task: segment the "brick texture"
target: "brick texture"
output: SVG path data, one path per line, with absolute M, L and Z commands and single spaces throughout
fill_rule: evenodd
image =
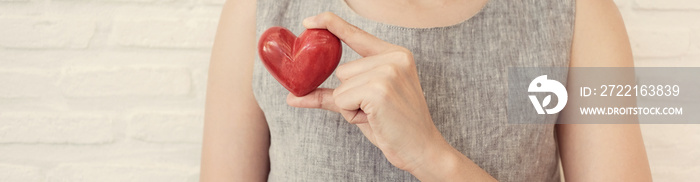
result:
M 170 48 L 203 48 L 210 47 L 213 43 L 213 39 L 216 25 L 216 21 L 210 20 L 192 20 L 170 19 L 141 19 L 139 20 L 116 20 L 114 23 L 113 35 L 112 40 L 123 46 L 147 47 Z
M 22 17 L 20 18 L 0 18 L 0 24 L 4 28 L 0 28 L 0 43 L 0 47 L 15 48 L 86 48 L 95 32 L 96 26 L 94 21 L 57 18 Z
M 0 82 L 3 86 L 0 90 L 0 98 L 16 98 L 39 97 L 43 97 L 52 94 L 53 90 L 56 90 L 56 74 L 48 73 L 42 70 L 15 69 L 13 70 L 0 70 Z
M 64 94 L 71 97 L 89 97 L 112 96 L 183 96 L 189 93 L 191 85 L 191 75 L 189 70 L 182 68 L 146 68 L 111 67 L 107 68 L 71 68 L 67 70 L 65 76 L 59 84 Z
M 653 0 L 635 0 L 636 6 L 637 4 L 638 9 L 663 10 L 700 10 L 700 1 L 694 0 L 667 0 L 663 1 Z
M 146 113 L 137 113 L 129 123 L 129 133 L 133 138 L 146 141 L 155 142 L 201 142 L 203 125 L 203 117 L 200 112 L 146 112 Z
M 111 120 L 105 116 L 93 114 L 44 113 L 22 113 L 4 112 L 0 114 L 0 143 L 48 143 L 85 144 L 104 143 L 114 141 L 114 133 Z
M 19 165 L 7 164 L 0 164 L 0 181 L 7 182 L 39 182 L 43 181 L 43 175 L 40 168 L 36 167 Z
M 48 182 L 91 182 L 95 181 L 108 182 L 122 182 L 126 181 L 135 182 L 152 182 L 156 181 L 171 182 L 187 182 L 192 176 L 191 170 L 168 167 L 152 167 L 147 164 L 138 165 L 132 164 L 69 164 L 65 165 L 61 165 L 49 171 L 47 175 Z
M 632 45 L 634 55 L 638 58 L 661 57 L 678 57 L 687 54 L 690 47 L 690 29 L 637 29 L 630 29 L 628 32 L 630 39 L 631 47 Z

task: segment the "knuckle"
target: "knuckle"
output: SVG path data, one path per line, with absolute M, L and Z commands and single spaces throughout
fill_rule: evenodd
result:
M 340 64 L 336 69 L 335 74 L 339 79 L 343 80 L 347 78 L 348 70 L 346 69 L 348 69 L 346 64 Z
M 399 45 L 396 51 L 399 52 L 408 53 L 412 52 L 408 49 L 404 47 L 400 46 Z
M 379 66 L 380 72 L 381 72 L 390 78 L 395 78 L 399 76 L 400 75 L 399 70 L 398 68 L 393 65 L 384 65 L 380 67 Z
M 390 53 L 392 58 L 402 66 L 409 66 L 413 65 L 413 56 L 411 52 L 407 49 L 402 47 L 398 49 L 400 50 L 394 51 Z
M 390 94 L 391 90 L 391 89 L 388 83 L 384 81 L 375 81 L 374 83 L 373 81 L 373 86 L 376 92 L 376 96 L 380 98 L 385 98 Z

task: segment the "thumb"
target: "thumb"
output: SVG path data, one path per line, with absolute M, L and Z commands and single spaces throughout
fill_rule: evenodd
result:
M 318 88 L 310 93 L 304 96 L 298 97 L 290 93 L 286 98 L 287 104 L 293 107 L 306 108 L 317 108 L 331 111 L 340 112 L 340 108 L 336 106 L 333 96 L 334 89 L 322 88 Z

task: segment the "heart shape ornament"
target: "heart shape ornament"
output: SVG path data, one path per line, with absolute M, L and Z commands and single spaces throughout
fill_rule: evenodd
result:
M 290 31 L 282 27 L 271 27 L 262 34 L 258 43 L 258 51 L 261 59 L 267 69 L 277 81 L 281 83 L 286 89 L 296 96 L 303 96 L 314 90 L 330 76 L 337 66 L 341 58 L 342 48 L 339 39 L 327 30 L 323 29 L 306 29 L 298 38 Z

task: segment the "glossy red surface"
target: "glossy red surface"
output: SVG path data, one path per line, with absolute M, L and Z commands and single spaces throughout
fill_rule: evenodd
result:
M 271 27 L 262 34 L 258 43 L 258 51 L 261 59 L 267 69 L 272 75 L 279 82 L 288 90 L 296 96 L 302 96 L 311 92 L 326 80 L 332 73 L 337 66 L 341 57 L 342 49 L 340 41 L 335 35 L 324 29 L 308 29 L 297 37 L 290 31 L 282 27 Z

